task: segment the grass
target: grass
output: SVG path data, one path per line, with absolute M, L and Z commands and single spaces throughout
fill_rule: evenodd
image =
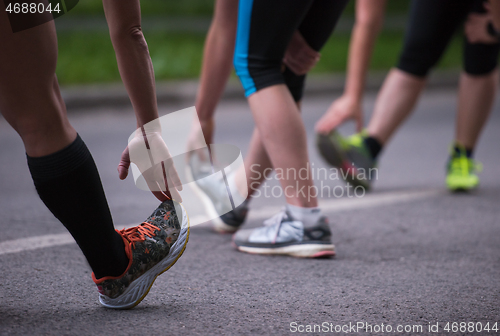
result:
M 89 31 L 74 32 L 62 31 L 58 33 L 59 39 L 59 59 L 57 71 L 61 84 L 79 84 L 117 82 L 120 78 L 113 49 L 107 32 Z M 199 75 L 205 36 L 203 33 L 194 33 L 164 32 L 155 30 L 145 32 L 155 70 L 157 80 L 195 78 Z M 149 16 L 208 17 L 212 15 L 214 0 L 145 0 L 140 2 L 143 17 Z M 338 33 L 333 35 L 322 51 L 322 58 L 312 73 L 322 73 L 345 72 L 350 35 L 346 33 Z M 402 46 L 403 32 L 393 31 L 385 31 L 380 36 L 372 59 L 371 70 L 386 70 L 395 65 Z M 455 38 L 440 64 L 440 68 L 458 68 L 461 63 L 461 39 Z M 98 15 L 103 13 L 102 0 L 81 0 L 71 12 L 75 16 Z M 387 13 L 391 15 L 406 14 L 410 0 L 388 0 Z M 343 15 L 352 18 L 354 14 L 354 1 L 350 1 Z
M 107 32 L 62 32 L 58 34 L 59 40 L 59 57 L 57 71 L 60 83 L 66 84 L 108 83 L 120 81 L 120 78 L 112 45 Z M 197 78 L 200 71 L 205 34 L 187 33 L 171 33 L 154 31 L 145 33 L 154 67 L 157 80 Z M 345 72 L 350 35 L 338 33 L 332 36 L 322 51 L 321 60 L 315 68 L 312 73 Z M 403 33 L 385 32 L 379 38 L 372 59 L 371 70 L 386 70 L 396 64 L 401 49 Z M 439 68 L 459 68 L 461 63 L 461 38 L 454 39 L 440 63 Z
M 213 11 L 214 4 L 214 0 L 145 0 L 141 2 L 141 10 L 143 15 L 157 15 L 180 16 L 211 16 Z M 73 15 L 95 15 L 103 13 L 102 4 L 102 0 L 80 0 L 76 7 L 71 11 Z M 389 14 L 402 14 L 406 13 L 409 6 L 410 0 L 388 0 L 386 12 Z M 355 7 L 355 1 L 350 0 L 345 10 L 345 15 L 353 16 Z
M 145 0 L 141 2 L 141 11 L 143 15 L 147 15 L 194 16 L 211 16 L 213 10 L 214 0 Z M 103 10 L 102 0 L 80 0 L 76 7 L 71 11 L 72 15 L 99 15 L 104 13 Z
M 61 84 L 81 84 L 115 82 L 120 80 L 114 52 L 109 36 L 106 32 L 95 32 L 89 33 L 80 32 L 76 33 L 59 33 L 59 54 L 57 70 L 58 77 Z M 204 40 L 204 36 L 200 34 L 182 34 L 152 33 L 146 35 L 157 80 L 193 78 L 198 76 L 201 62 Z

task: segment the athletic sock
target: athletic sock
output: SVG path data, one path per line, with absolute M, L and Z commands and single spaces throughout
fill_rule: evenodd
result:
M 315 225 L 318 221 L 321 215 L 321 209 L 317 207 L 305 208 L 287 204 L 286 207 L 289 213 L 293 219 L 303 222 L 306 227 Z
M 107 276 L 117 276 L 122 275 L 128 265 L 128 258 L 125 251 L 123 239 L 114 229 L 111 215 L 100 179 L 98 171 L 90 152 L 78 134 L 76 140 L 65 148 L 55 153 L 42 157 L 27 157 L 28 165 L 37 191 L 41 199 L 47 207 L 62 223 L 73 237 L 82 251 L 95 274 L 96 278 Z
M 376 159 L 382 149 L 382 146 L 378 140 L 373 137 L 369 136 L 365 138 L 364 139 L 364 143 L 368 150 L 370 155 L 373 160 L 377 160 Z
M 465 151 L 467 158 L 472 158 L 473 154 L 473 149 L 468 149 L 460 145 L 456 145 L 455 143 L 453 151 L 454 156 L 459 156 L 465 148 Z

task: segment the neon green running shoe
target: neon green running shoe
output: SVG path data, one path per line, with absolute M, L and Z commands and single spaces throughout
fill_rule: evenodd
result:
M 450 191 L 468 191 L 476 188 L 479 184 L 479 178 L 476 173 L 482 171 L 482 165 L 472 159 L 467 157 L 465 147 L 458 144 L 455 144 L 447 165 L 447 170 L 446 185 Z
M 372 179 L 376 177 L 376 163 L 369 154 L 369 151 L 364 142 L 367 135 L 366 130 L 346 138 L 334 130 L 327 135 L 318 134 L 317 139 L 317 146 L 322 157 L 330 164 L 340 170 L 340 175 L 343 180 L 354 187 L 361 186 L 367 191 L 370 190 Z

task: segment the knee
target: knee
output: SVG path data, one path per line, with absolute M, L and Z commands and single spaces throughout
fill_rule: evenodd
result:
M 283 74 L 284 79 L 287 86 L 295 102 L 297 102 L 301 101 L 303 94 L 305 84 L 305 80 L 306 76 L 304 75 L 297 75 L 287 68 L 286 68 Z
M 498 60 L 500 49 L 500 44 L 471 44 L 467 43 L 465 47 L 464 58 L 464 71 L 468 74 L 474 76 L 488 76 L 497 68 L 498 64 Z
M 11 95 L 11 97 L 16 97 L 16 99 L 1 99 L 2 114 L 9 123 L 18 133 L 24 139 L 32 139 L 36 141 L 46 135 L 51 133 L 56 134 L 65 130 L 70 125 L 66 115 L 66 110 L 56 82 L 52 85 L 41 85 L 37 87 L 30 87 L 19 90 L 15 96 Z
M 39 117 L 33 114 L 25 114 L 17 118 L 11 123 L 13 127 L 23 140 L 30 142 L 42 141 L 49 136 L 62 133 L 65 131 L 66 125 L 70 125 L 64 119 L 58 116 L 50 116 L 44 115 L 43 117 Z

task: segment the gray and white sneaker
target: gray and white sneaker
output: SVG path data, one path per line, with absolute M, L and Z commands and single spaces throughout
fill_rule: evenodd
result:
M 240 229 L 240 228 L 244 223 L 249 209 L 248 206 L 248 200 L 247 200 L 233 210 L 227 213 L 220 216 L 219 221 L 213 221 L 213 226 L 215 231 L 222 233 L 233 233 Z
M 229 198 L 229 193 L 225 181 L 221 178 L 215 178 L 212 174 L 212 167 L 209 161 L 203 161 L 199 159 L 197 155 L 193 155 L 189 162 L 187 174 L 195 183 L 191 184 L 195 192 L 201 200 L 207 214 L 212 220 L 214 230 L 221 233 L 233 233 L 237 231 L 245 221 L 248 210 L 248 199 L 234 209 Z
M 233 238 L 233 242 L 237 249 L 243 252 L 258 254 L 288 255 L 296 257 L 306 257 L 313 258 L 318 257 L 335 256 L 335 251 L 334 246 L 331 241 L 331 232 L 326 217 L 321 217 L 315 225 L 311 227 L 305 227 L 301 221 L 294 220 L 285 209 L 276 215 L 265 221 L 263 227 L 252 229 L 238 231 Z

